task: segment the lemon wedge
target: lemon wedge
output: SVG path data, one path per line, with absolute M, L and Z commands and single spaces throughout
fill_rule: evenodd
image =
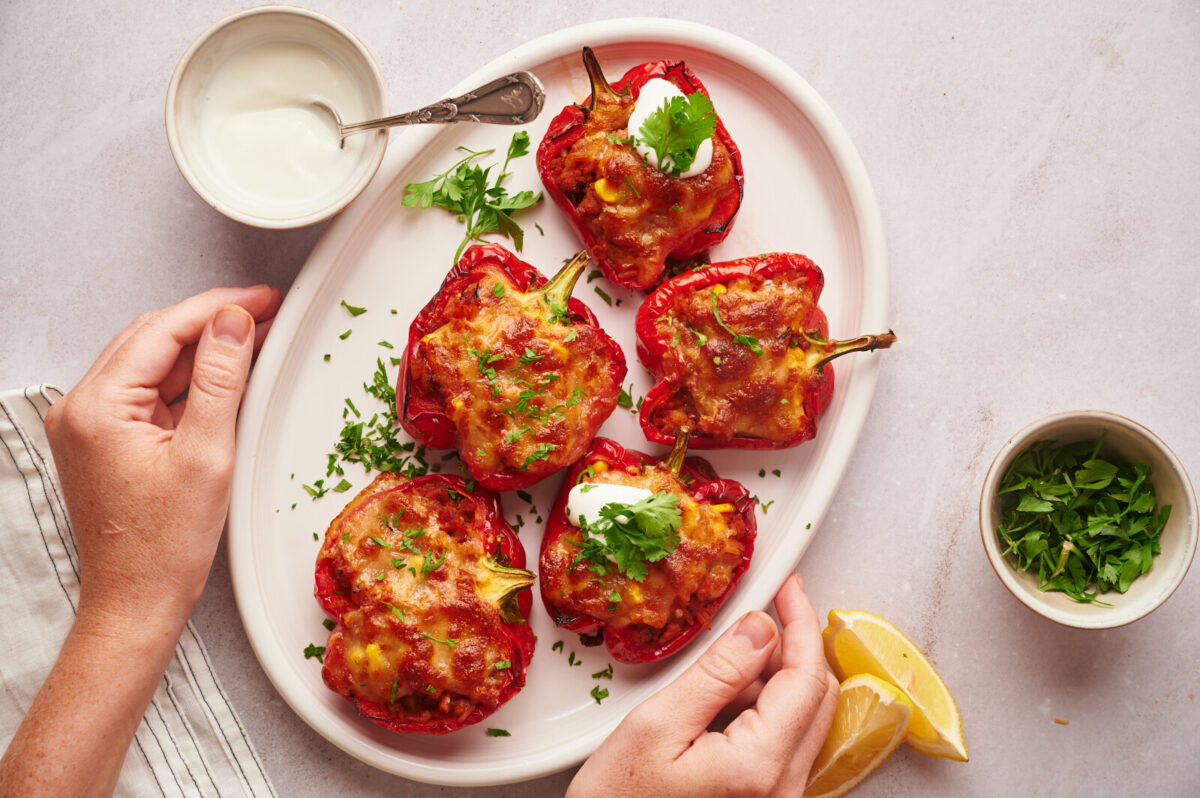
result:
M 858 784 L 879 766 L 904 739 L 914 712 L 913 706 L 904 693 L 886 681 L 869 674 L 850 676 L 843 682 L 830 732 L 813 765 L 804 794 L 805 798 L 835 798 L 843 795 Z
M 968 755 L 963 738 L 960 714 L 954 700 L 942 679 L 920 650 L 889 622 L 866 611 L 831 610 L 829 614 L 829 625 L 823 632 L 825 655 L 835 675 L 841 680 L 852 674 L 872 674 L 901 689 L 915 707 L 905 743 L 923 754 L 967 762 Z

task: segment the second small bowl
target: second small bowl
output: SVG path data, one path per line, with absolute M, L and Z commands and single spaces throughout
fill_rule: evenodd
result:
M 1000 449 L 984 480 L 980 504 L 980 526 L 985 550 L 992 566 L 1002 583 L 1017 599 L 1042 616 L 1068 626 L 1087 629 L 1105 629 L 1131 623 L 1162 605 L 1182 582 L 1195 555 L 1200 529 L 1195 492 L 1182 463 L 1168 446 L 1145 427 L 1121 415 L 1100 411 L 1087 410 L 1058 413 L 1035 421 L 1018 432 Z M 1112 606 L 1077 602 L 1062 592 L 1040 590 L 1036 572 L 1018 570 L 1005 554 L 998 533 L 1000 506 L 999 485 L 1015 458 L 1040 440 L 1052 440 L 1058 445 L 1103 437 L 1105 441 L 1100 453 L 1133 464 L 1149 464 L 1157 505 L 1173 506 L 1160 538 L 1161 553 L 1155 557 L 1150 571 L 1136 579 L 1124 595 L 1114 591 L 1101 594 L 1100 599 Z

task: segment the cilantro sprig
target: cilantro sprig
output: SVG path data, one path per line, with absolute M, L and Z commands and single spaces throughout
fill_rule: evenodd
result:
M 679 177 L 692 166 L 700 145 L 714 134 L 716 126 L 716 116 L 711 102 L 707 96 L 698 91 L 684 97 L 673 97 L 664 100 L 663 105 L 648 115 L 637 133 L 638 140 L 654 151 L 659 165 L 659 171 L 673 177 Z
M 1150 570 L 1154 556 L 1160 552 L 1159 540 L 1172 508 L 1168 504 L 1156 509 L 1150 466 L 1099 458 L 1104 437 L 1096 440 L 1073 443 L 1054 448 L 1052 441 L 1040 441 L 1014 459 L 1000 484 L 1001 509 L 998 534 L 1019 571 L 1036 569 L 1041 590 L 1063 592 L 1076 601 L 1104 604 L 1097 596 L 1112 589 L 1124 594 L 1136 578 Z
M 510 141 L 504 164 L 493 180 L 490 173 L 495 166 L 482 167 L 473 162 L 493 153 L 494 149 L 475 151 L 465 147 L 458 147 L 467 154 L 445 171 L 424 182 L 406 184 L 402 205 L 417 208 L 441 207 L 457 215 L 466 225 L 467 231 L 452 260 L 457 262 L 462 252 L 471 241 L 482 241 L 485 235 L 498 234 L 512 240 L 516 250 L 520 252 L 523 246 L 523 230 L 512 218 L 513 213 L 533 206 L 542 199 L 542 193 L 526 190 L 510 196 L 502 184 L 509 175 L 508 166 L 512 159 L 526 155 L 529 151 L 530 141 L 527 131 L 517 131 Z
M 678 531 L 681 525 L 681 515 L 678 497 L 665 492 L 658 492 L 632 504 L 613 502 L 605 504 L 598 512 L 599 518 L 593 522 L 580 517 L 582 540 L 567 540 L 581 549 L 572 566 L 581 561 L 586 561 L 590 570 L 602 577 L 614 569 L 639 582 L 646 578 L 649 563 L 658 561 L 668 556 L 680 542 Z

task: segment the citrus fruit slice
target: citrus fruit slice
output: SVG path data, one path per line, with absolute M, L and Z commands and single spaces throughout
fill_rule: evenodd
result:
M 914 708 L 904 693 L 886 681 L 868 674 L 850 676 L 843 682 L 830 732 L 812 767 L 804 798 L 833 798 L 843 795 L 858 784 L 877 768 L 904 739 Z
M 844 679 L 853 674 L 872 674 L 901 689 L 911 701 L 915 708 L 905 743 L 923 754 L 966 762 L 968 755 L 962 733 L 961 717 L 954 700 L 940 676 L 919 649 L 888 621 L 865 611 L 832 610 L 829 614 L 829 626 L 822 632 L 826 658 L 837 678 Z

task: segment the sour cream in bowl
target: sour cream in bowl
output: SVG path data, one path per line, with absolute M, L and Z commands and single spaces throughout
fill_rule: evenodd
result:
M 194 41 L 179 61 L 168 90 L 166 114 L 167 137 L 179 169 L 198 195 L 220 212 L 240 222 L 264 228 L 294 228 L 318 222 L 340 211 L 362 191 L 378 169 L 388 141 L 386 129 L 348 137 L 342 148 L 331 115 L 314 104 L 319 101 L 331 106 L 348 122 L 387 115 L 386 89 L 377 63 L 359 40 L 339 23 L 310 10 L 287 6 L 262 6 L 238 12 L 217 22 Z

